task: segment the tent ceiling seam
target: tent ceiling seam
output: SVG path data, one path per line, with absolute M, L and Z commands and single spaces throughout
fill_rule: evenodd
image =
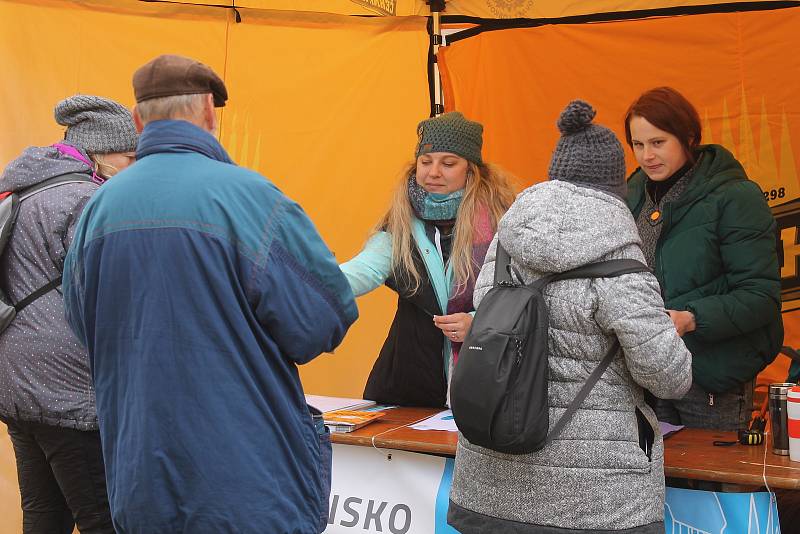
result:
M 235 13 L 235 22 L 239 23 L 242 21 L 240 12 L 236 6 L 234 0 L 231 5 L 223 4 L 216 4 L 197 2 L 198 3 L 181 2 L 170 0 L 138 0 L 139 2 L 150 3 L 161 3 L 168 4 L 187 5 L 197 7 L 207 7 L 229 9 Z
M 258 11 L 272 11 L 267 9 L 248 7 L 236 6 L 234 0 L 231 5 L 199 2 L 180 2 L 172 0 L 137 0 L 140 2 L 157 4 L 158 3 L 184 5 L 198 7 L 207 7 L 228 9 L 232 9 L 236 15 L 236 22 L 239 23 L 243 21 L 239 9 L 246 9 Z M 384 17 L 387 15 L 371 14 L 363 14 L 340 14 L 342 16 L 368 18 L 379 17 Z M 309 13 L 319 13 L 315 11 L 303 11 Z
M 455 15 L 442 15 L 442 22 L 454 24 L 463 23 L 477 24 L 477 26 L 448 35 L 447 44 L 475 36 L 487 31 L 521 28 L 530 28 L 548 25 L 583 24 L 597 22 L 614 22 L 656 17 L 666 17 L 726 13 L 761 11 L 794 8 L 800 7 L 800 1 L 789 0 L 777 1 L 751 2 L 737 2 L 691 6 L 670 7 L 639 10 L 611 12 L 551 18 L 528 18 L 494 19 Z

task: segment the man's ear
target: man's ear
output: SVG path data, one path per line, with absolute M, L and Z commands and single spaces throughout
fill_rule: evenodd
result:
M 138 106 L 134 106 L 132 114 L 135 126 L 137 133 L 141 133 L 143 131 L 144 125 L 140 115 L 138 111 Z
M 204 109 L 204 121 L 206 125 L 206 129 L 212 134 L 216 134 L 217 126 L 217 117 L 215 111 L 214 103 L 212 94 L 205 94 Z

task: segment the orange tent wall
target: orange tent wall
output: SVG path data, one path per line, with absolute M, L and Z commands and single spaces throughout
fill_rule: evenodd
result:
M 0 58 L 5 76 L 0 91 L 0 165 L 4 166 L 27 145 L 48 144 L 60 139 L 63 130 L 51 117 L 55 102 L 77 92 L 105 95 L 132 107 L 131 75 L 138 66 L 160 53 L 179 53 L 202 59 L 225 78 L 231 96 L 228 105 L 220 110 L 220 139 L 238 163 L 260 171 L 304 207 L 337 257 L 343 261 L 357 253 L 386 206 L 402 165 L 413 156 L 416 122 L 428 116 L 427 54 L 428 40 L 424 17 L 368 18 L 308 13 L 239 9 L 243 22 L 235 24 L 232 10 L 168 5 L 165 17 L 162 5 L 121 1 L 99 7 L 73 2 L 0 2 Z M 307 389 L 321 394 L 359 395 L 381 340 L 375 332 L 385 332 L 391 318 L 392 300 L 386 289 L 360 300 L 361 317 L 335 356 L 324 356 L 301 371 Z
M 704 125 L 703 141 L 723 144 L 737 155 L 751 177 L 767 191 L 784 187 L 783 196 L 769 199 L 772 206 L 800 197 L 797 166 L 800 161 L 800 75 L 800 56 L 795 52 L 800 40 L 796 31 L 800 23 L 800 7 L 773 11 L 705 15 L 490 31 L 454 43 L 439 52 L 447 109 L 457 109 L 484 123 L 486 159 L 498 161 L 529 184 L 546 179 L 550 155 L 559 135 L 555 123 L 559 113 L 570 100 L 579 97 L 592 103 L 598 112 L 596 121 L 611 128 L 624 140 L 623 117 L 628 106 L 642 91 L 655 86 L 670 85 L 683 92 L 697 107 Z M 631 154 L 627 150 L 628 170 L 636 168 Z

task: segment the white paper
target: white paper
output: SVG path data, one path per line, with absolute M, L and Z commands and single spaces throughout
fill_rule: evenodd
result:
M 431 417 L 409 427 L 412 429 L 423 430 L 433 430 L 454 432 L 458 432 L 451 410 L 445 410 Z
M 684 425 L 673 425 L 667 422 L 659 421 L 659 426 L 662 436 L 665 438 L 684 428 Z
M 305 394 L 306 403 L 318 409 L 323 413 L 338 410 L 353 410 L 374 405 L 375 401 L 361 399 L 345 398 L 322 396 Z

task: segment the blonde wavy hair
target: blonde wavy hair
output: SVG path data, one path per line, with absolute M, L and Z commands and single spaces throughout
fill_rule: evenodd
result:
M 89 156 L 94 164 L 94 172 L 106 179 L 111 178 L 120 171 L 116 166 L 106 162 L 102 154 L 90 154 Z
M 452 264 L 457 291 L 461 291 L 482 266 L 475 264 L 472 257 L 473 235 L 473 222 L 480 206 L 486 207 L 493 232 L 496 231 L 499 220 L 512 204 L 515 198 L 512 176 L 497 166 L 490 164 L 477 164 L 469 160 L 464 194 L 454 223 L 452 247 L 449 260 Z M 392 245 L 392 271 L 395 277 L 409 282 L 414 294 L 420 287 L 420 275 L 414 262 L 412 254 L 415 246 L 412 234 L 412 221 L 415 216 L 408 194 L 408 179 L 416 169 L 416 161 L 412 161 L 405 166 L 402 172 L 400 181 L 393 195 L 389 209 L 372 232 L 385 231 L 391 235 Z

